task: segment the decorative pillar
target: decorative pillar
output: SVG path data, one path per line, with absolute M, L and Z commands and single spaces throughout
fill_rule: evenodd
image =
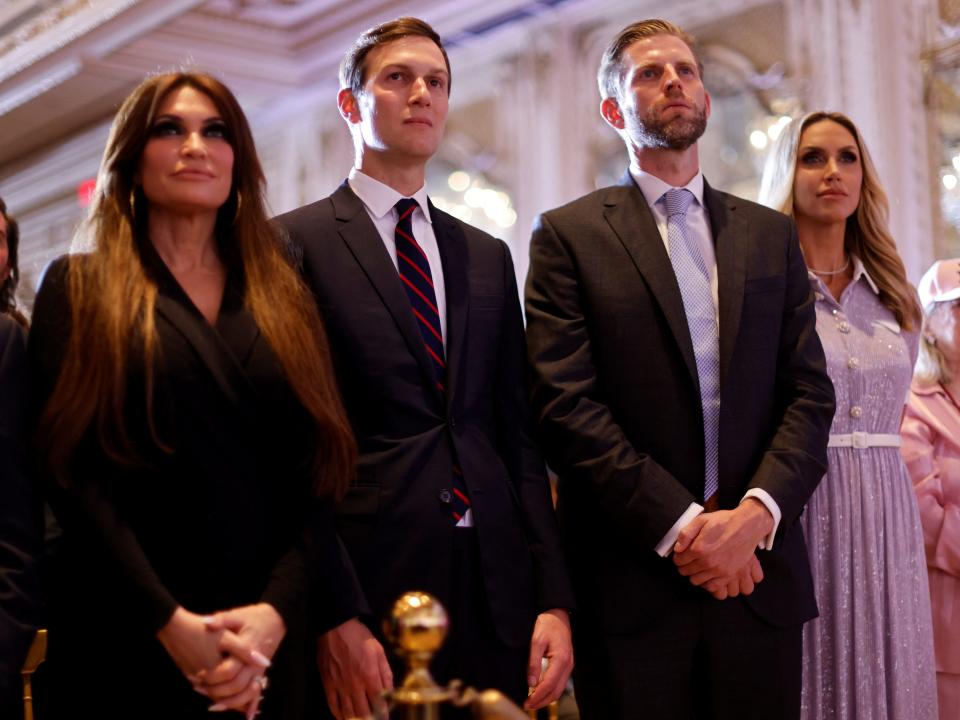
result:
M 930 197 L 940 191 L 930 171 L 928 123 L 925 110 L 921 53 L 927 41 L 928 16 L 933 10 L 931 0 L 787 0 L 784 4 L 788 19 L 791 71 L 798 80 L 804 109 L 840 111 L 850 116 L 859 127 L 876 165 L 891 205 L 890 227 L 913 282 L 932 261 L 935 247 L 934 228 L 935 206 Z

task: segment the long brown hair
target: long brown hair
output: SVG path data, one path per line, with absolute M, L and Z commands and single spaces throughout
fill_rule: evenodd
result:
M 855 124 L 843 113 L 818 111 L 793 120 L 786 126 L 776 140 L 764 168 L 759 196 L 759 202 L 794 217 L 794 182 L 799 144 L 804 130 L 816 123 L 827 120 L 835 122 L 848 130 L 855 139 L 862 165 L 863 176 L 859 202 L 856 212 L 847 219 L 844 243 L 847 251 L 857 256 L 878 288 L 880 300 L 894 315 L 901 326 L 908 331 L 920 327 L 921 311 L 915 290 L 907 279 L 905 267 L 897 251 L 896 244 L 889 230 L 889 202 L 880 182 L 878 173 L 865 144 Z
M 268 221 L 263 197 L 265 180 L 248 123 L 234 95 L 218 80 L 206 74 L 177 72 L 152 76 L 140 84 L 123 103 L 113 122 L 99 173 L 96 192 L 79 239 L 86 255 L 71 258 L 67 275 L 72 319 L 71 332 L 59 377 L 41 419 L 41 433 L 52 472 L 62 483 L 69 480 L 68 463 L 78 443 L 93 423 L 105 452 L 116 462 L 127 463 L 138 459 L 125 426 L 124 410 L 130 365 L 141 356 L 145 371 L 148 418 L 153 418 L 153 378 L 157 345 L 154 309 L 158 290 L 142 265 L 138 245 L 145 243 L 149 201 L 135 184 L 142 154 L 161 103 L 170 92 L 187 85 L 207 95 L 222 115 L 234 153 L 233 180 L 229 199 L 218 211 L 215 231 L 220 249 L 235 257 L 245 278 L 245 303 L 278 358 L 289 384 L 316 424 L 316 491 L 341 495 L 355 472 L 356 445 L 336 386 L 326 337 L 312 296 L 289 263 L 276 231 Z

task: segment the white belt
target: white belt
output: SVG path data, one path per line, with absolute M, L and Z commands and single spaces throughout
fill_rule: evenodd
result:
M 901 447 L 901 437 L 897 434 L 876 434 L 861 432 L 854 432 L 849 434 L 832 434 L 829 436 L 828 447 L 850 447 L 859 449 L 863 449 L 871 447 Z

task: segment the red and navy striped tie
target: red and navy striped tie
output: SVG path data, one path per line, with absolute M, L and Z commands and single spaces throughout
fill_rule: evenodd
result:
M 412 217 L 418 201 L 404 197 L 395 204 L 398 215 L 398 220 L 395 231 L 395 241 L 399 275 L 409 300 L 425 346 L 433 366 L 436 385 L 441 392 L 445 392 L 446 364 L 440 317 L 432 275 L 426 254 L 414 238 L 412 227 Z M 470 502 L 461 469 L 456 464 L 453 468 L 453 481 L 451 499 L 452 513 L 455 521 L 459 521 L 470 506 Z

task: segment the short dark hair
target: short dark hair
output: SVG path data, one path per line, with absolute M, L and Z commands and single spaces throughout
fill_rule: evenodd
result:
M 606 49 L 602 57 L 597 78 L 602 99 L 618 97 L 623 75 L 622 57 L 626 49 L 638 40 L 659 35 L 672 35 L 683 41 L 690 49 L 697 63 L 699 74 L 703 76 L 703 66 L 698 51 L 696 39 L 677 25 L 661 19 L 648 19 L 631 24 L 623 29 Z
M 19 279 L 18 257 L 19 229 L 17 221 L 8 214 L 5 202 L 0 197 L 0 213 L 7 222 L 7 246 L 8 254 L 7 265 L 10 270 L 8 277 L 0 286 L 0 313 L 10 313 L 16 309 L 15 294 Z
M 366 78 L 366 58 L 374 48 L 407 37 L 424 37 L 434 42 L 442 53 L 448 74 L 447 91 L 449 96 L 452 80 L 449 58 L 438 33 L 425 21 L 412 17 L 401 17 L 373 27 L 362 33 L 345 54 L 340 66 L 339 75 L 341 89 L 348 88 L 356 95 L 362 91 Z

